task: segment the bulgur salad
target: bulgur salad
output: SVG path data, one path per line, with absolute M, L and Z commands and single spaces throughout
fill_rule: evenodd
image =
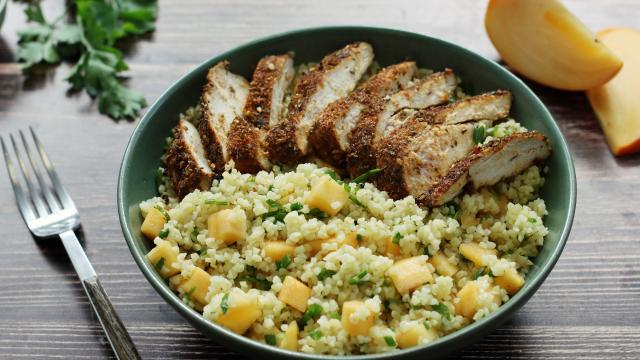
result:
M 327 56 L 318 66 L 292 68 L 291 54 L 265 57 L 257 66 L 251 83 L 217 65 L 210 70 L 201 105 L 182 114 L 157 175 L 159 195 L 141 203 L 142 233 L 154 243 L 146 257 L 184 303 L 202 313 L 204 318 L 243 336 L 283 349 L 316 354 L 348 355 L 386 352 L 426 344 L 490 315 L 518 292 L 547 234 L 545 201 L 537 195 L 544 182 L 544 161 L 550 150 L 545 137 L 508 117 L 511 95 L 504 91 L 466 97 L 458 87 L 459 79 L 445 72 L 425 72 L 406 62 L 379 70 L 366 55 L 366 43 L 356 43 Z M 350 80 L 337 73 L 342 62 L 355 57 Z M 323 145 L 335 147 L 334 151 L 318 150 Z M 238 135 L 245 147 L 233 145 Z M 331 82 L 331 92 L 320 87 Z M 385 136 L 375 138 L 379 127 Z M 331 101 L 319 99 L 318 92 Z M 348 82 L 341 91 L 340 82 Z

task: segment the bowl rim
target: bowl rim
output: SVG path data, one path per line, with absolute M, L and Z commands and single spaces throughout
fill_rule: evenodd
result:
M 456 44 L 430 36 L 408 31 L 380 27 L 364 26 L 341 25 L 337 26 L 321 26 L 287 31 L 249 41 L 208 58 L 184 74 L 167 88 L 157 99 L 134 128 L 125 150 L 119 170 L 117 188 L 117 205 L 120 224 L 128 247 L 136 263 L 147 280 L 166 302 L 170 305 L 193 326 L 223 346 L 228 346 L 232 351 L 247 352 L 260 351 L 279 358 L 298 359 L 388 359 L 398 357 L 414 357 L 421 353 L 431 351 L 435 354 L 453 347 L 453 343 L 470 339 L 474 333 L 488 330 L 493 325 L 497 326 L 507 319 L 530 299 L 547 277 L 557 262 L 564 248 L 572 226 L 575 213 L 577 190 L 575 169 L 568 143 L 554 119 L 546 107 L 534 92 L 520 79 L 494 61 Z M 511 298 L 496 311 L 486 317 L 427 344 L 389 352 L 359 355 L 331 355 L 311 354 L 286 350 L 265 344 L 235 333 L 206 319 L 200 314 L 182 302 L 152 268 L 135 244 L 134 236 L 126 221 L 127 210 L 124 206 L 123 184 L 131 154 L 132 144 L 138 141 L 142 129 L 147 127 L 166 98 L 173 95 L 179 85 L 194 73 L 214 62 L 222 60 L 231 52 L 241 52 L 260 43 L 275 41 L 292 36 L 331 31 L 358 31 L 416 38 L 454 48 L 468 57 L 473 57 L 506 76 L 529 93 L 529 97 L 541 111 L 552 132 L 557 133 L 558 142 L 554 146 L 554 152 L 558 151 L 564 154 L 564 162 L 560 165 L 567 169 L 569 177 L 569 193 L 568 216 L 564 221 L 557 245 L 553 248 L 548 261 L 540 266 L 540 272 L 536 278 L 526 283 L 524 288 Z

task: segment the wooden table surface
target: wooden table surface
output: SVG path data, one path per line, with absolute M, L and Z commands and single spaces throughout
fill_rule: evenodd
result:
M 610 155 L 593 112 L 582 93 L 561 92 L 530 84 L 549 108 L 568 140 L 575 161 L 578 183 L 578 204 L 572 233 L 558 264 L 537 293 L 509 322 L 476 344 L 451 357 L 470 359 L 508 358 L 529 359 L 640 359 L 640 190 L 640 156 L 617 159 Z M 123 240 L 116 210 L 116 180 L 122 153 L 136 122 L 115 122 L 97 113 L 96 104 L 85 94 L 67 96 L 65 79 L 70 67 L 65 64 L 36 77 L 25 78 L 15 62 L 16 31 L 24 26 L 21 4 L 11 2 L 0 40 L 0 132 L 3 136 L 32 124 L 38 133 L 81 213 L 87 252 L 144 359 L 230 359 L 238 356 L 231 350 L 205 338 L 160 298 L 138 270 Z M 497 60 L 497 55 L 485 34 L 482 21 L 486 1 L 473 0 L 443 1 L 326 0 L 320 1 L 206 0 L 160 0 L 157 31 L 147 38 L 127 44 L 132 88 L 142 91 L 151 103 L 172 83 L 202 60 L 252 39 L 292 29 L 331 24 L 361 24 L 404 29 L 443 38 Z M 52 359 L 114 358 L 64 252 L 54 243 L 35 243 L 19 216 L 4 166 L 0 169 L 0 359 Z M 611 26 L 639 26 L 640 4 L 635 0 L 573 0 L 564 2 L 593 30 Z M 44 1 L 47 13 L 54 17 L 62 1 Z

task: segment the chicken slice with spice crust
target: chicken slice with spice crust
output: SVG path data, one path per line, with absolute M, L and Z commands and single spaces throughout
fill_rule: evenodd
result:
M 269 170 L 271 166 L 265 146 L 265 140 L 268 129 L 278 123 L 283 115 L 285 96 L 294 76 L 293 60 L 289 54 L 282 55 L 272 55 L 262 58 L 256 67 L 250 84 L 248 96 L 242 114 L 234 120 L 229 131 L 227 148 L 230 157 L 234 162 L 237 170 L 246 173 L 256 173 L 261 170 Z
M 249 90 L 249 83 L 241 76 L 231 73 L 228 69 L 228 61 L 222 61 L 211 68 L 208 73 L 206 83 L 204 87 L 200 105 L 203 117 L 197 127 L 207 156 L 213 165 L 213 171 L 218 175 L 224 171 L 224 165 L 230 158 L 227 148 L 229 130 L 233 121 L 242 114 Z
M 178 124 L 173 130 L 174 138 L 167 152 L 166 162 L 167 170 L 167 174 L 173 186 L 174 191 L 179 198 L 183 197 L 196 189 L 205 190 L 209 189 L 214 174 L 206 157 L 204 148 L 197 130 L 195 126 L 189 122 L 181 119 Z
M 310 152 L 308 136 L 317 118 L 328 105 L 336 100 L 345 96 L 353 90 L 373 60 L 373 50 L 370 44 L 362 42 L 350 44 L 339 50 L 324 57 L 319 65 L 312 68 L 296 83 L 288 109 L 288 116 L 269 130 L 266 139 L 266 145 L 270 159 L 277 163 L 292 165 Z

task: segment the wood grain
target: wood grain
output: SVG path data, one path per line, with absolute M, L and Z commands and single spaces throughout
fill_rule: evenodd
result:
M 616 159 L 610 155 L 599 126 L 583 94 L 558 91 L 530 84 L 549 108 L 569 142 L 578 176 L 578 205 L 571 237 L 555 269 L 533 298 L 503 327 L 451 358 L 476 359 L 637 359 L 640 355 L 640 215 L 640 156 Z M 133 262 L 121 234 L 116 211 L 116 178 L 123 151 L 135 123 L 125 121 L 115 122 L 98 114 L 95 103 L 84 94 L 66 94 L 69 65 L 63 65 L 33 78 L 23 77 L 15 60 L 16 30 L 24 27 L 21 4 L 11 2 L 0 40 L 0 133 L 4 135 L 33 124 L 81 213 L 86 251 L 123 322 L 129 330 L 143 359 L 229 359 L 239 357 L 231 350 L 206 338 L 193 328 L 156 294 Z M 321 2 L 241 0 L 160 0 L 158 30 L 150 37 L 124 44 L 131 67 L 129 85 L 143 92 L 151 103 L 174 81 L 204 59 L 249 40 L 291 29 L 331 24 L 361 24 L 397 28 L 432 35 L 457 43 L 492 59 L 498 58 L 485 34 L 482 22 L 485 2 L 476 0 L 435 1 L 327 0 Z M 4 167 L 0 171 L 0 269 L 0 359 L 113 359 L 112 352 L 62 247 L 54 242 L 34 242 L 18 214 Z M 635 0 L 569 0 L 563 1 L 595 31 L 608 26 L 638 26 L 640 4 Z M 44 1 L 47 14 L 55 17 L 62 2 Z

